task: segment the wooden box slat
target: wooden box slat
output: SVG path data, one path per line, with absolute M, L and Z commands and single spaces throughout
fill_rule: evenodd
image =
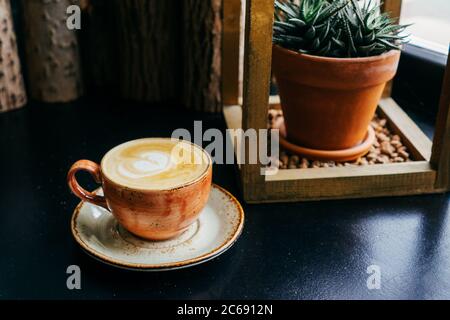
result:
M 450 190 L 450 58 L 447 61 L 447 66 L 444 78 L 440 102 L 435 129 L 435 132 L 433 142 L 432 153 L 430 161 L 433 167 L 437 169 L 438 173 L 436 181 L 436 189 L 445 189 Z
M 257 173 L 261 180 L 255 183 L 249 183 L 240 175 L 244 197 L 248 203 L 297 201 L 387 196 L 441 192 L 445 189 L 435 189 L 436 173 L 429 161 L 432 143 L 428 138 L 399 106 L 390 98 L 385 98 L 380 101 L 378 111 L 387 119 L 392 131 L 401 136 L 405 144 L 412 153 L 414 161 L 403 163 L 395 163 L 345 167 L 296 169 L 280 169 L 276 175 L 263 176 L 259 175 L 259 167 Z M 224 107 L 224 117 L 228 128 L 233 129 L 242 128 L 242 107 L 238 105 Z M 277 108 L 280 100 L 274 95 L 270 100 L 273 107 Z M 236 140 L 235 150 L 238 156 L 242 141 Z M 240 168 L 246 166 L 241 164 Z
M 222 62 L 225 67 L 222 68 L 222 100 L 225 105 L 232 105 L 238 103 L 239 91 L 239 60 L 240 38 L 241 0 L 227 0 L 223 2 L 223 34 L 222 41 L 223 45 Z
M 432 142 L 419 128 L 415 123 L 398 105 L 392 98 L 384 98 L 380 100 L 379 105 L 378 112 L 389 120 L 389 125 L 392 131 L 399 135 L 404 143 L 412 154 L 413 158 L 417 160 L 422 160 L 429 161 L 431 156 Z
M 391 17 L 395 18 L 398 24 L 401 13 L 402 1 L 403 0 L 386 0 L 382 1 L 381 11 L 389 13 Z M 385 86 L 382 96 L 385 97 L 390 97 L 392 92 L 393 80 L 390 80 Z

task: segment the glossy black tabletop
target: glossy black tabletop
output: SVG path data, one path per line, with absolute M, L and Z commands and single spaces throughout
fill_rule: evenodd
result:
M 69 191 L 66 185 L 66 173 L 72 162 L 83 158 L 99 161 L 104 153 L 119 143 L 141 137 L 169 136 L 175 128 L 193 129 L 193 120 L 203 120 L 203 129 L 215 127 L 225 130 L 222 116 L 189 113 L 164 107 L 138 106 L 131 103 L 81 102 L 63 105 L 29 105 L 24 109 L 0 115 L 0 298 L 71 298 L 93 299 L 110 298 L 215 299 L 219 298 L 304 299 L 415 299 L 450 298 L 450 198 L 448 194 L 402 197 L 281 204 L 247 205 L 243 203 L 246 216 L 244 232 L 234 246 L 223 255 L 207 263 L 183 270 L 155 273 L 146 273 L 121 270 L 98 262 L 82 251 L 72 238 L 69 225 L 72 212 L 79 201 Z M 234 167 L 230 165 L 215 165 L 213 181 L 239 197 Z M 66 267 L 77 264 L 81 269 L 81 290 L 68 290 L 66 286 Z M 378 265 L 381 272 L 381 289 L 369 290 L 366 283 L 368 276 L 366 270 L 369 265 Z M 87 175 L 81 177 L 85 185 L 95 189 L 95 184 Z M 430 135 L 432 130 L 426 121 L 421 124 Z

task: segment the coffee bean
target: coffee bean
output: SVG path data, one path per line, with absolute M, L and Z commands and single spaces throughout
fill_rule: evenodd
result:
M 282 165 L 286 165 L 288 164 L 289 158 L 285 153 L 281 153 L 280 156 L 280 161 L 284 164 Z
M 357 164 L 362 165 L 366 165 L 368 164 L 368 160 L 365 158 L 360 158 L 359 161 L 359 163 Z
M 392 138 L 390 144 L 395 148 L 397 149 L 402 146 L 402 143 L 398 140 L 392 140 Z
M 314 168 L 318 168 L 322 166 L 322 163 L 319 161 L 313 161 L 312 163 L 312 167 Z
M 379 148 L 380 146 L 380 142 L 379 144 L 378 140 L 375 139 L 373 145 L 374 148 Z
M 367 159 L 370 161 L 376 160 L 378 156 L 377 154 L 373 152 L 374 153 L 370 153 L 367 155 Z
M 329 161 L 327 163 L 329 168 L 330 167 L 335 167 L 336 165 L 337 164 L 333 161 Z
M 381 155 L 376 158 L 375 162 L 378 163 L 382 164 L 389 163 L 389 157 L 386 155 Z
M 345 162 L 344 165 L 345 167 L 349 167 L 353 166 L 353 164 L 348 162 Z
M 399 150 L 401 151 L 398 151 L 399 156 L 403 158 L 404 159 L 408 159 L 409 157 L 409 153 L 403 150 Z
M 389 156 L 390 155 L 395 151 L 395 148 L 387 141 L 383 141 L 385 142 L 382 142 L 380 147 L 381 153 Z
M 389 141 L 389 139 L 387 135 L 381 132 L 376 134 L 377 138 L 380 142 Z

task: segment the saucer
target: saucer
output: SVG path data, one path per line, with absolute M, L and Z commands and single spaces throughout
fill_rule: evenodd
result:
M 274 129 L 279 129 L 280 131 L 279 141 L 282 148 L 293 154 L 303 156 L 311 160 L 330 161 L 339 161 L 337 162 L 353 161 L 366 154 L 369 150 L 376 138 L 373 128 L 369 125 L 365 139 L 359 144 L 350 148 L 338 150 L 326 150 L 314 149 L 300 146 L 287 140 L 284 121 L 281 121 L 274 126 Z
M 135 236 L 121 227 L 111 213 L 101 207 L 82 201 L 76 208 L 73 214 L 71 224 L 72 233 L 75 239 L 82 248 L 95 258 L 105 263 L 121 268 L 144 271 L 157 271 L 179 269 L 199 264 L 212 259 L 223 253 L 232 246 L 242 232 L 244 221 L 244 212 L 239 202 L 226 190 L 213 184 L 207 204 L 200 214 L 199 218 L 185 231 L 175 238 L 163 241 L 148 241 Z M 102 194 L 101 188 L 96 192 Z

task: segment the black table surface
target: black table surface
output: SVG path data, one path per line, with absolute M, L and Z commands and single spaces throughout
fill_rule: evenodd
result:
M 204 264 L 181 270 L 153 273 L 122 270 L 103 264 L 84 253 L 71 236 L 69 223 L 74 208 L 79 201 L 66 187 L 66 172 L 72 163 L 83 158 L 99 161 L 104 153 L 117 144 L 140 137 L 169 136 L 175 128 L 193 129 L 193 120 L 203 120 L 203 130 L 214 127 L 225 130 L 222 116 L 191 113 L 162 106 L 143 106 L 130 103 L 89 101 L 85 100 L 70 104 L 54 105 L 30 105 L 22 109 L 0 115 L 0 299 L 101 299 L 105 298 L 172 299 L 421 299 L 450 298 L 450 199 L 448 194 L 384 198 L 276 204 L 251 205 L 243 204 L 246 216 L 244 232 L 233 247 L 221 256 Z M 234 165 L 215 165 L 213 181 L 239 197 Z M 66 286 L 68 265 L 78 265 L 81 269 L 81 290 L 68 290 Z M 366 270 L 369 265 L 379 265 L 381 273 L 381 290 L 369 290 L 366 284 L 368 276 Z M 92 189 L 97 185 L 85 174 L 82 182 Z M 420 124 L 429 135 L 433 129 L 425 120 Z

